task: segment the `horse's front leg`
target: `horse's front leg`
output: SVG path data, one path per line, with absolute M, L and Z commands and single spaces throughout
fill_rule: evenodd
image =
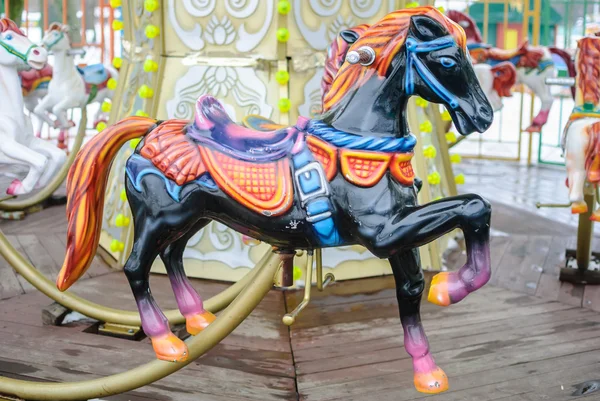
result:
M 460 228 L 464 233 L 467 249 L 467 262 L 459 271 L 440 273 L 434 277 L 428 298 L 430 302 L 443 306 L 447 306 L 460 301 L 470 293 L 480 288 L 488 282 L 491 276 L 489 241 L 491 210 L 490 204 L 478 195 L 469 194 L 448 198 L 406 210 L 394 217 L 385 221 L 383 228 L 369 239 L 371 251 L 378 256 L 392 255 L 396 252 L 414 248 L 424 245 L 434 240 L 456 228 Z
M 202 220 L 184 236 L 170 244 L 161 254 L 161 258 L 165 264 L 180 312 L 186 319 L 186 328 L 188 333 L 195 335 L 199 333 L 217 318 L 210 312 L 205 310 L 203 306 L 203 301 L 197 292 L 192 286 L 185 273 L 183 262 L 183 254 L 187 243 L 192 236 L 209 222 L 209 220 Z
M 47 94 L 34 108 L 34 114 L 40 119 L 46 123 L 50 127 L 54 127 L 54 121 L 50 117 L 48 113 L 51 109 L 54 103 L 53 99 Z
M 420 310 L 420 305 L 424 284 L 424 280 L 417 249 L 411 249 L 394 255 L 389 259 L 396 283 L 396 291 L 401 321 L 404 333 L 404 347 L 413 360 L 414 380 L 414 385 L 419 392 L 428 393 L 439 393 L 448 390 L 448 379 L 443 370 L 437 366 L 429 350 L 429 344 L 423 327 L 421 323 Z
M 48 158 L 44 155 L 37 152 L 26 146 L 11 139 L 6 139 L 2 144 L 2 152 L 16 163 L 27 165 L 30 167 L 26 177 L 21 181 L 17 179 L 13 180 L 6 192 L 10 195 L 21 195 L 31 192 L 47 167 L 48 163 Z
M 540 110 L 532 122 L 530 127 L 528 129 L 529 132 L 540 132 L 544 125 L 547 123 L 554 100 L 551 90 L 551 87 L 545 83 L 546 78 L 554 77 L 554 69 L 548 68 L 545 73 L 537 75 L 529 79 L 536 81 L 532 83 L 531 88 L 534 91 L 535 95 L 539 97 L 541 102 L 541 106 Z

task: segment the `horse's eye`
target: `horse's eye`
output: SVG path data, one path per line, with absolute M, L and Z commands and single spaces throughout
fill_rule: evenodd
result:
M 10 34 L 9 34 L 5 36 L 5 40 L 12 40 L 13 38 L 14 37 Z
M 456 61 L 451 58 L 447 57 L 443 57 L 439 59 L 443 67 L 447 68 L 451 68 L 455 66 L 456 65 Z

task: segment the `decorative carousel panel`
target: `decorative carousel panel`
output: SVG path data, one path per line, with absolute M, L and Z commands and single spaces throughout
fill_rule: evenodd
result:
M 279 122 L 279 113 L 276 107 L 279 97 L 280 86 L 274 79 L 274 68 L 267 64 L 261 67 L 255 65 L 251 59 L 237 59 L 237 65 L 248 65 L 246 66 L 209 65 L 186 65 L 185 59 L 179 58 L 165 58 L 165 70 L 170 72 L 163 77 L 156 118 L 191 119 L 197 99 L 202 95 L 209 94 L 219 98 L 234 121 L 240 121 L 247 114 L 258 114 Z
M 298 116 L 315 117 L 321 113 L 321 80 L 323 75 L 324 67 L 310 68 L 304 68 L 294 60 L 289 84 L 290 88 L 290 98 L 292 105 L 290 116 L 291 121 L 295 121 Z
M 276 34 L 278 22 L 276 0 L 163 0 L 165 17 L 165 50 L 167 55 L 183 55 L 195 52 L 233 56 L 253 54 L 265 59 L 277 59 L 277 43 Z
M 328 46 L 340 31 L 360 24 L 374 22 L 385 16 L 389 12 L 399 8 L 399 0 L 293 0 L 292 9 L 289 15 L 289 23 L 290 39 L 288 43 L 288 55 L 293 57 L 314 52 L 325 52 Z

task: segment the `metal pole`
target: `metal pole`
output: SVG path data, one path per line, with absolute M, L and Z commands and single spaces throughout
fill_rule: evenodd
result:
M 0 230 L 0 255 L 24 278 L 42 293 L 67 308 L 100 321 L 133 326 L 141 326 L 141 320 L 138 312 L 111 308 L 91 302 L 70 292 L 60 292 L 56 287 L 55 283 L 46 278 L 26 259 L 16 250 Z M 226 290 L 204 302 L 205 308 L 212 312 L 217 312 L 229 305 L 245 286 L 254 279 L 257 269 L 253 269 L 240 280 Z M 176 310 L 169 310 L 164 313 L 171 324 L 181 324 L 185 322 L 185 318 Z M 268 252 L 257 265 L 263 264 L 270 253 Z
M 178 363 L 156 360 L 123 373 L 87 381 L 60 383 L 49 383 L 10 379 L 4 377 L 0 378 L 0 393 L 24 399 L 74 401 L 104 397 L 129 391 L 147 385 L 163 378 L 183 368 L 207 352 L 233 331 L 254 309 L 272 288 L 273 278 L 281 262 L 279 255 L 270 251 L 268 256 L 263 259 L 261 267 L 257 266 L 258 273 L 235 299 L 218 317 L 211 325 L 188 341 L 189 359 L 184 362 Z
M 590 219 L 595 207 L 595 190 L 589 185 L 587 185 L 584 194 L 584 200 L 588 206 L 588 211 L 579 215 L 578 231 L 577 236 L 577 244 L 576 257 L 578 269 L 582 274 L 586 272 L 589 266 L 591 255 L 591 247 L 593 231 L 593 223 Z

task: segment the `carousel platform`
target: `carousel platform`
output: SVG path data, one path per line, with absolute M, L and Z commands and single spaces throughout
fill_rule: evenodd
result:
M 188 367 L 154 384 L 107 400 L 174 400 L 178 401 L 271 400 L 491 400 L 572 400 L 576 392 L 594 388 L 588 382 L 600 379 L 600 288 L 559 284 L 557 271 L 564 263 L 564 249 L 575 241 L 575 227 L 567 223 L 549 219 L 525 208 L 494 204 L 492 253 L 493 275 L 491 283 L 459 304 L 444 309 L 424 302 L 422 317 L 434 357 L 450 378 L 450 392 L 435 396 L 426 396 L 415 391 L 412 384 L 411 362 L 402 345 L 402 330 L 399 320 L 392 277 L 381 277 L 335 283 L 323 292 L 313 291 L 313 301 L 290 329 L 281 323 L 282 316 L 302 300 L 302 292 L 271 291 L 250 317 L 219 345 Z M 83 320 L 59 327 L 44 325 L 41 312 L 52 302 L 32 287 L 0 260 L 0 376 L 43 381 L 83 380 L 117 373 L 152 360 L 154 355 L 148 340 L 131 341 L 95 334 L 97 323 Z M 54 279 L 62 262 L 66 222 L 63 207 L 54 207 L 28 216 L 22 221 L 1 221 L 0 227 L 18 249 L 47 276 Z M 135 310 L 135 305 L 124 275 L 110 270 L 98 256 L 87 276 L 74 286 L 74 292 L 104 305 Z M 176 307 L 167 277 L 156 275 L 152 277 L 152 290 L 162 308 Z M 229 284 L 194 279 L 194 284 L 205 298 L 217 293 Z M 581 396 L 588 400 L 600 399 L 600 391 Z

